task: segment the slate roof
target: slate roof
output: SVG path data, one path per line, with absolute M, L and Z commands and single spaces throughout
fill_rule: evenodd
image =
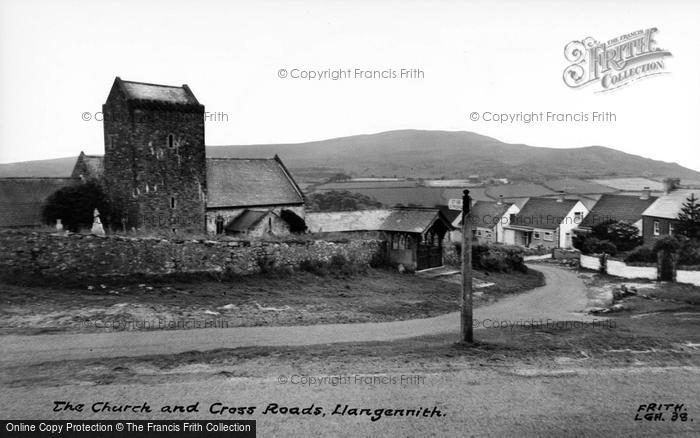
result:
M 530 198 L 520 211 L 510 222 L 511 226 L 546 229 L 555 229 L 559 226 L 561 222 L 577 203 L 579 201 L 573 200 L 566 200 L 560 201 L 550 198 Z
M 452 210 L 446 205 L 442 205 L 437 207 L 440 211 L 450 223 L 453 223 L 455 219 L 457 219 L 461 214 L 461 210 Z
M 184 105 L 199 105 L 198 101 L 187 85 L 177 86 L 173 86 L 158 84 L 130 81 L 125 81 L 117 77 L 115 81 L 124 93 L 127 100 Z
M 496 202 L 478 201 L 472 205 L 470 213 L 472 223 L 476 226 L 479 227 L 491 229 L 497 224 L 499 220 L 512 204 L 508 203 L 501 203 L 500 205 Z
M 606 194 L 601 197 L 581 223 L 578 228 L 590 228 L 608 220 L 623 221 L 629 223 L 634 223 L 640 220 L 643 212 L 658 198 L 650 196 L 646 200 L 636 196 L 614 195 Z
M 261 221 L 269 212 L 269 210 L 245 210 L 244 212 L 228 224 L 225 226 L 226 231 L 241 232 L 247 231 Z
M 91 178 L 98 179 L 102 177 L 104 172 L 104 157 L 100 155 L 87 155 L 81 152 L 74 166 L 71 176 L 74 178 L 79 178 L 82 171 L 86 171 L 88 173 L 83 175 L 86 178 Z
M 384 209 L 338 212 L 310 212 L 306 214 L 306 222 L 310 232 L 339 232 L 362 231 L 390 231 L 412 233 L 422 233 L 426 231 L 437 221 L 443 221 L 447 227 L 451 227 L 445 217 L 436 209 L 424 209 L 401 208 L 397 209 Z
M 14 227 L 37 226 L 42 225 L 41 211 L 48 197 L 59 189 L 78 183 L 80 179 L 70 178 L 0 178 L 0 227 Z
M 690 195 L 694 194 L 696 199 L 700 200 L 700 189 L 680 189 L 671 192 L 656 199 L 642 214 L 644 216 L 650 216 L 671 219 L 677 219 L 678 214 L 680 211 L 682 206 Z
M 271 159 L 260 159 L 210 158 L 206 160 L 207 172 L 207 208 L 242 207 L 302 204 L 304 199 L 301 191 L 279 158 L 275 157 Z

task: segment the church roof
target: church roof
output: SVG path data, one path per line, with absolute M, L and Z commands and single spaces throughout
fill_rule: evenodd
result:
M 174 86 L 122 80 L 118 76 L 115 80 L 115 84 L 119 86 L 128 101 L 149 102 L 163 104 L 192 105 L 196 106 L 200 105 L 198 101 L 186 83 L 181 86 Z
M 225 226 L 226 231 L 239 232 L 245 232 L 256 225 L 271 212 L 268 210 L 261 211 L 259 210 L 246 210 Z
M 78 178 L 97 179 L 101 178 L 104 172 L 104 160 L 102 155 L 86 155 L 82 150 L 74 166 L 71 176 L 74 178 Z
M 246 207 L 259 206 L 301 204 L 304 202 L 303 194 L 279 158 L 268 159 L 209 158 L 207 158 L 207 208 Z
M 46 178 L 0 178 L 0 227 L 19 227 L 38 226 L 43 224 L 41 215 L 43 207 L 48 197 L 56 191 L 62 188 L 79 182 L 79 179 L 71 178 Z

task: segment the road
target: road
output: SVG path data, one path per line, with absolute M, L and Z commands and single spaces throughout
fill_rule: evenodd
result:
M 700 406 L 696 403 L 700 385 L 700 368 L 683 363 L 647 364 L 639 362 L 618 368 L 597 366 L 584 360 L 556 364 L 543 361 L 477 364 L 445 369 L 422 369 L 420 364 L 401 366 L 402 372 L 421 377 L 416 383 L 359 383 L 351 378 L 347 383 L 307 385 L 282 383 L 276 374 L 281 366 L 287 376 L 310 373 L 302 362 L 288 362 L 274 356 L 261 359 L 262 376 L 254 377 L 236 373 L 235 354 L 226 374 L 214 373 L 200 379 L 186 379 L 181 373 L 207 372 L 207 364 L 183 364 L 172 376 L 166 366 L 158 375 L 148 366 L 125 382 L 96 384 L 80 376 L 92 367 L 110 372 L 122 372 L 109 359 L 85 365 L 77 362 L 68 382 L 34 380 L 30 370 L 23 384 L 10 381 L 0 394 L 0 411 L 9 419 L 149 419 L 176 420 L 257 419 L 258 436 L 441 436 L 521 436 L 525 437 L 594 436 L 700 436 Z M 2 365 L 15 365 L 44 360 L 55 361 L 27 368 L 51 374 L 61 359 L 126 356 L 254 345 L 293 345 L 366 340 L 387 340 L 442 332 L 455 333 L 459 324 L 457 313 L 434 318 L 392 323 L 294 327 L 128 333 L 18 337 L 1 340 Z M 549 266 L 537 266 L 545 274 L 548 285 L 476 310 L 476 319 L 511 320 L 531 319 L 578 320 L 591 318 L 581 312 L 586 306 L 586 289 L 573 272 Z M 441 417 L 387 417 L 374 421 L 367 416 L 354 417 L 331 414 L 339 403 L 353 408 L 392 409 L 438 408 Z M 689 420 L 685 422 L 635 420 L 640 405 L 650 403 L 682 403 Z M 346 366 L 342 373 L 400 378 L 393 358 L 368 370 L 359 363 Z M 94 402 L 108 402 L 112 405 L 149 403 L 152 413 L 91 412 Z M 288 407 L 321 407 L 325 416 L 262 414 L 271 402 Z M 230 407 L 257 407 L 253 416 L 211 413 L 210 407 L 217 402 Z M 86 412 L 53 412 L 54 400 L 85 404 Z M 197 403 L 197 412 L 172 414 L 160 412 L 163 405 L 191 405 Z M 333 376 L 336 372 L 331 364 L 316 377 Z M 139 363 L 130 365 L 128 372 L 138 372 Z
M 37 363 L 55 361 L 113 357 L 172 354 L 190 351 L 205 351 L 225 348 L 229 349 L 252 346 L 295 346 L 349 342 L 384 341 L 457 331 L 459 327 L 459 313 L 452 313 L 432 318 L 381 323 L 338 324 L 305 326 L 215 328 L 208 329 L 94 333 L 23 336 L 8 335 L 0 337 L 1 364 Z M 474 316 L 477 329 L 492 321 L 513 321 L 549 318 L 554 321 L 599 319 L 582 313 L 586 306 L 586 292 L 583 283 L 573 272 L 553 266 L 539 265 L 535 267 L 545 275 L 546 285 L 528 292 L 503 299 L 491 305 L 475 309 Z

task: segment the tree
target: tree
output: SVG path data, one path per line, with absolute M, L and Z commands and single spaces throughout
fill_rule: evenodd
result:
M 639 233 L 639 229 L 633 225 L 623 221 L 608 220 L 592 227 L 592 231 L 591 235 L 601 241 L 610 241 L 619 251 L 628 251 L 642 244 L 643 240 Z
M 48 199 L 42 210 L 42 216 L 45 222 L 50 225 L 55 224 L 57 219 L 61 219 L 65 229 L 76 232 L 83 228 L 89 228 L 92 224 L 94 219 L 93 214 L 95 207 L 99 210 L 103 224 L 110 215 L 110 208 L 105 196 L 100 186 L 92 180 L 87 182 L 62 188 L 52 194 Z
M 363 194 L 351 192 L 343 190 L 342 191 L 332 190 L 332 191 L 313 193 L 307 199 L 309 210 L 314 211 L 345 211 L 362 210 L 382 207 L 381 203 L 375 199 Z
M 678 215 L 678 222 L 676 226 L 677 233 L 694 240 L 700 239 L 700 205 L 694 194 L 691 194 L 681 208 L 681 210 Z

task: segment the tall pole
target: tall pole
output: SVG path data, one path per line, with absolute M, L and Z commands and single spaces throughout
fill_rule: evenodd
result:
M 469 195 L 469 190 L 463 190 L 463 197 L 462 226 L 462 292 L 460 302 L 461 316 L 460 320 L 461 336 L 462 343 L 473 343 L 473 323 L 472 290 L 472 222 L 470 214 L 471 206 L 471 199 Z

